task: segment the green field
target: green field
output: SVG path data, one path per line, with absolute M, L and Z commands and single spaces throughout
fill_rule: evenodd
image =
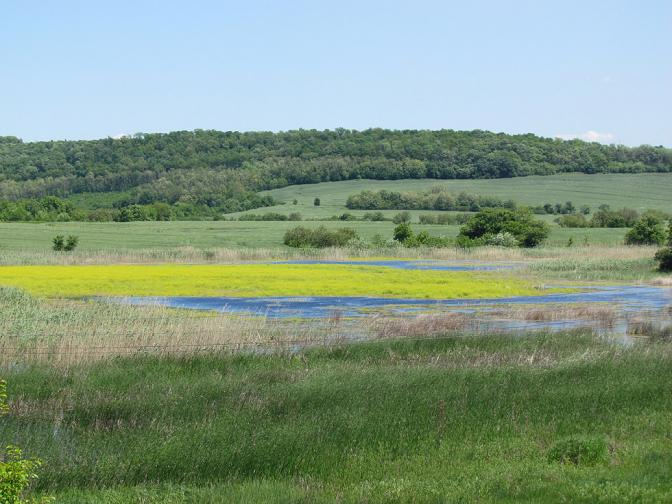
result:
M 13 414 L 0 422 L 0 437 L 22 446 L 29 455 L 39 455 L 45 463 L 35 489 L 55 495 L 62 503 L 159 502 L 490 502 L 669 502 L 672 497 L 672 447 L 669 436 L 672 417 L 672 356 L 670 344 L 649 343 L 627 348 L 587 334 L 571 333 L 554 335 L 506 336 L 449 336 L 438 339 L 365 344 L 279 356 L 226 355 L 174 358 L 142 357 L 85 364 L 63 370 L 48 364 L 13 367 L 6 372 Z M 552 450 L 570 439 L 586 444 L 588 452 L 575 463 L 554 460 Z
M 349 195 L 365 190 L 420 191 L 436 186 L 447 187 L 450 192 L 464 191 L 473 194 L 492 196 L 504 199 L 511 199 L 520 204 L 531 206 L 572 201 L 576 207 L 587 205 L 594 209 L 601 204 L 608 204 L 615 208 L 628 207 L 638 210 L 653 209 L 672 211 L 672 174 L 606 174 L 588 175 L 575 173 L 570 174 L 499 179 L 452 180 L 418 179 L 381 181 L 377 180 L 356 180 L 305 185 L 296 185 L 262 193 L 269 194 L 285 204 L 252 212 L 275 211 L 286 213 L 298 210 L 305 218 L 318 217 L 327 217 L 347 211 L 345 203 Z M 322 201 L 320 207 L 315 207 L 312 202 L 316 196 Z M 350 211 L 358 216 L 365 211 Z M 413 213 L 430 213 L 425 210 Z M 295 198 L 298 205 L 292 204 Z
M 80 250 L 102 250 L 168 248 L 189 246 L 203 249 L 223 247 L 228 248 L 282 248 L 284 231 L 298 225 L 316 227 L 323 225 L 329 228 L 348 227 L 354 228 L 365 240 L 370 240 L 377 234 L 391 240 L 394 226 L 392 222 L 362 222 L 356 221 L 296 222 L 194 221 L 173 221 L 169 222 L 100 223 L 0 223 L 0 251 L 39 251 L 51 249 L 51 239 L 58 234 L 73 234 L 80 237 Z M 586 239 L 591 244 L 622 244 L 626 229 L 567 229 L 553 225 L 548 245 L 565 245 L 571 236 L 576 244 L 584 244 Z M 416 231 L 425 230 L 434 235 L 457 236 L 460 226 L 413 225 Z

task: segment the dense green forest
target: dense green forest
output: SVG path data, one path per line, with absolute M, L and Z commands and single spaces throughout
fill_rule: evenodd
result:
M 63 198 L 82 193 L 117 193 L 116 208 L 163 203 L 182 206 L 177 216 L 187 217 L 199 214 L 213 215 L 265 206 L 273 203 L 254 196 L 257 191 L 292 185 L 363 178 L 374 179 L 430 178 L 441 179 L 499 178 L 567 172 L 602 173 L 672 172 L 672 149 L 644 146 L 634 148 L 543 138 L 531 134 L 519 135 L 496 134 L 484 131 L 396 131 L 380 129 L 361 131 L 338 129 L 332 131 L 301 130 L 284 132 L 250 132 L 186 131 L 163 134 L 136 134 L 131 137 L 85 141 L 24 142 L 14 137 L 0 137 L 0 199 L 12 201 L 57 196 Z M 101 200 L 100 207 L 110 207 L 109 202 Z

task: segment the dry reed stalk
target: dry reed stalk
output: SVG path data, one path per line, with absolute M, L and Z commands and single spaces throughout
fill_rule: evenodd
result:
M 427 314 L 423 314 L 412 317 L 389 317 L 373 316 L 367 319 L 365 323 L 375 338 L 382 339 L 391 339 L 418 336 L 425 336 L 429 337 L 466 329 L 469 321 L 469 318 L 463 314 L 454 312 L 449 313 Z
M 530 321 L 537 321 L 584 320 L 598 321 L 605 324 L 613 324 L 616 320 L 617 316 L 617 312 L 614 308 L 606 306 L 552 306 L 536 307 L 525 307 L 515 308 L 501 312 L 508 318 Z
M 655 286 L 668 287 L 672 287 L 672 276 L 668 276 L 664 277 L 661 277 L 663 276 L 652 279 L 650 283 Z
M 315 259 L 336 260 L 379 257 L 440 260 L 522 262 L 553 259 L 582 260 L 589 258 L 634 260 L 653 257 L 656 247 L 596 246 L 558 247 L 544 247 L 532 249 L 490 247 L 479 247 L 472 249 L 465 249 L 453 247 L 439 248 L 408 248 L 398 247 L 375 249 L 358 249 L 336 248 L 307 250 L 282 248 L 270 249 L 259 248 L 237 249 L 218 248 L 202 249 L 186 247 L 158 249 L 79 251 L 69 254 L 58 254 L 47 251 L 42 252 L 26 251 L 4 251 L 0 256 L 0 265 L 37 264 L 43 265 L 54 264 L 72 265 L 85 264 L 150 264 L 159 263 L 222 264 L 255 261 Z

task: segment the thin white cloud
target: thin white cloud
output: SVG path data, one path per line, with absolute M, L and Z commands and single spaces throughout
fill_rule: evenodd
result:
M 556 137 L 565 140 L 580 139 L 589 142 L 595 142 L 608 144 L 614 142 L 616 138 L 614 134 L 606 132 L 604 133 L 590 130 L 583 133 L 557 134 Z
M 111 138 L 116 140 L 126 138 L 131 136 L 125 133 L 118 133 L 120 134 L 113 135 Z

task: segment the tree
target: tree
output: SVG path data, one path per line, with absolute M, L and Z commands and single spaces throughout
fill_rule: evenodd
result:
M 78 237 L 73 235 L 69 235 L 63 248 L 64 251 L 74 251 L 74 250 L 77 246 L 79 241 Z
M 659 263 L 659 270 L 665 272 L 672 272 L 672 220 L 670 220 L 668 229 L 667 246 L 656 253 L 655 258 Z
M 493 236 L 504 232 L 512 234 L 522 247 L 534 247 L 542 243 L 547 237 L 550 230 L 545 222 L 534 219 L 533 214 L 528 209 L 511 210 L 510 209 L 486 209 L 477 214 L 461 228 L 458 236 L 460 243 L 465 243 L 465 239 L 476 241 L 476 244 L 484 244 Z
M 625 243 L 628 245 L 662 245 L 665 241 L 665 231 L 661 220 L 652 215 L 645 215 L 641 217 L 627 233 L 625 237 Z
M 52 249 L 55 251 L 63 251 L 65 246 L 65 239 L 63 235 L 58 235 L 52 239 Z
M 321 201 L 319 197 L 316 197 L 314 200 L 314 206 L 319 206 L 321 205 Z
M 402 222 L 395 227 L 393 232 L 393 236 L 394 240 L 399 241 L 397 242 L 403 243 L 410 239 L 413 235 L 412 228 L 408 222 Z
M 62 235 L 58 235 L 52 239 L 52 244 L 53 242 L 52 249 L 55 251 L 64 251 L 68 252 L 72 251 L 77 247 L 79 240 L 78 236 L 70 235 L 66 238 Z

